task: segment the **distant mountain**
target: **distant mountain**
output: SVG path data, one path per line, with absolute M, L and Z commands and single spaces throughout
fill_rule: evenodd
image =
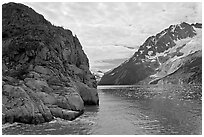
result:
M 130 59 L 127 60 L 116 68 L 112 69 L 112 70 L 105 73 L 98 84 L 101 85 L 118 85 L 141 84 L 157 84 L 158 82 L 167 83 L 182 83 L 201 84 L 202 75 L 202 24 L 198 23 L 194 24 L 189 24 L 184 22 L 177 25 L 172 25 L 168 28 L 162 31 L 154 36 L 149 37 L 139 48 Z
M 99 82 L 104 74 L 102 71 L 98 70 L 99 71 L 93 72 L 92 73 L 95 77 L 96 81 Z

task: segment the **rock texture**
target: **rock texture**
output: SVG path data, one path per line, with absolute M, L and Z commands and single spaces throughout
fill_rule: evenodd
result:
M 202 24 L 198 23 L 194 24 L 189 24 L 184 22 L 177 25 L 172 25 L 168 28 L 159 33 L 154 36 L 149 37 L 139 48 L 131 58 L 112 70 L 104 74 L 99 83 L 99 84 L 104 85 L 119 85 L 142 84 L 157 84 L 160 80 L 160 83 L 168 83 L 179 84 L 184 83 L 197 84 L 201 84 L 202 74 L 201 76 L 202 70 L 202 30 Z
M 72 35 L 72 32 L 61 27 L 54 26 L 41 15 L 37 13 L 32 9 L 22 4 L 12 3 L 8 3 L 2 5 L 2 76 L 3 74 L 2 83 L 2 123 L 11 122 L 18 122 L 36 124 L 51 121 L 54 117 L 58 117 L 69 120 L 73 120 L 81 114 L 83 113 L 84 107 L 87 104 L 98 105 L 99 103 L 98 95 L 96 89 L 96 82 L 95 78 L 89 70 L 89 62 L 87 57 L 83 51 L 80 43 L 77 37 Z

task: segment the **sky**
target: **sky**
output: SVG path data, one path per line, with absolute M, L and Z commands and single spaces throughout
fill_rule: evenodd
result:
M 202 22 L 202 4 L 197 2 L 198 3 L 182 2 L 178 3 L 156 2 L 151 3 L 149 2 L 141 3 L 143 2 L 130 2 L 126 3 L 122 2 L 107 2 L 109 3 L 101 2 L 81 2 L 83 3 L 77 2 L 57 2 L 53 3 L 51 2 L 47 3 L 37 2 L 24 2 L 24 4 L 32 8 L 37 12 L 41 14 L 54 25 L 61 26 L 72 31 L 74 35 L 76 34 L 80 41 L 83 49 L 89 58 L 90 68 L 93 72 L 100 70 L 105 72 L 116 67 L 126 60 L 132 56 L 148 37 L 156 34 L 173 24 L 178 24 L 182 22 L 194 23 L 197 22 Z

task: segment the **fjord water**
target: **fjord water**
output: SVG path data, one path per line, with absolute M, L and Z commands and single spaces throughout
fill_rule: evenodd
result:
M 66 134 L 86 134 L 107 135 L 114 134 L 116 135 L 129 134 L 133 135 L 138 134 L 142 135 L 143 134 L 149 135 L 154 134 L 163 134 L 167 135 L 172 134 L 202 134 L 202 110 L 201 91 L 201 87 L 191 86 L 193 87 L 170 86 L 166 87 L 148 86 L 150 87 L 136 86 L 99 86 L 98 89 L 100 101 L 100 106 L 90 106 L 86 107 L 84 114 L 79 117 L 73 121 L 68 121 L 60 119 L 56 119 L 48 123 L 37 125 L 32 125 L 16 123 L 9 125 L 10 124 L 3 125 L 2 134 L 55 134 L 59 135 Z

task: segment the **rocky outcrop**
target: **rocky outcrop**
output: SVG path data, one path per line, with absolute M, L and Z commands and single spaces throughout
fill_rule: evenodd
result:
M 83 100 L 85 104 L 90 105 L 99 105 L 99 99 L 98 94 L 96 89 L 92 88 L 90 88 L 86 85 L 80 82 L 76 82 L 76 87 L 79 94 Z
M 13 86 L 9 84 L 4 84 L 6 85 L 3 85 L 2 95 L 3 99 L 3 104 L 2 109 L 3 107 L 3 113 L 5 120 L 2 121 L 11 123 L 16 122 L 31 123 L 36 124 L 52 120 L 53 118 L 50 111 L 46 105 L 44 104 L 42 100 L 38 98 L 37 94 L 32 90 L 23 84 L 24 85 L 18 86 Z
M 11 122 L 19 122 L 32 124 L 36 124 L 51 121 L 54 117 L 58 117 L 69 120 L 73 120 L 84 112 L 84 105 L 98 105 L 99 103 L 98 95 L 96 89 L 96 82 L 95 78 L 89 70 L 89 64 L 88 59 L 82 49 L 82 47 L 77 37 L 72 35 L 72 32 L 63 28 L 54 26 L 41 15 L 37 13 L 32 9 L 22 4 L 10 3 L 2 5 L 2 74 L 3 75 L 2 82 L 2 123 Z
M 202 60 L 201 62 L 202 55 L 200 54 L 202 50 L 202 24 L 198 23 L 194 24 L 189 24 L 184 22 L 177 25 L 172 25 L 168 28 L 159 33 L 154 36 L 149 37 L 139 48 L 131 58 L 126 61 L 116 68 L 115 68 L 110 71 L 106 72 L 99 82 L 99 85 L 120 85 L 143 84 L 154 84 L 163 79 L 174 75 L 175 74 L 181 73 L 184 75 L 177 75 L 177 77 L 174 77 L 174 84 L 187 83 L 194 83 L 201 84 L 201 79 L 202 77 L 201 72 Z M 172 83 L 172 81 L 166 79 L 164 83 Z M 192 81 L 194 78 L 198 80 L 198 83 Z M 199 74 L 196 69 L 196 68 L 199 68 Z M 198 61 L 192 61 L 196 59 Z M 185 76 L 188 75 L 188 77 Z

